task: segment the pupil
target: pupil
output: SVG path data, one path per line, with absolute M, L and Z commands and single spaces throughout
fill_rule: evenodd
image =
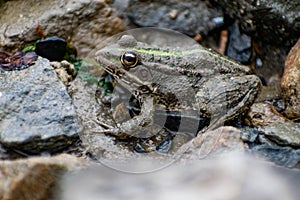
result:
M 125 56 L 125 60 L 127 60 L 129 62 L 134 62 L 135 61 L 135 57 L 132 55 L 127 55 Z

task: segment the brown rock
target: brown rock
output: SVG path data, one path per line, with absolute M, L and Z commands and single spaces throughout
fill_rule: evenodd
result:
M 281 82 L 281 87 L 282 95 L 285 101 L 286 107 L 285 113 L 288 118 L 293 119 L 300 118 L 300 39 L 299 39 L 295 46 L 292 48 L 288 55 L 286 59 L 284 73 Z
M 273 105 L 266 103 L 254 103 L 250 108 L 249 112 L 248 112 L 246 117 L 245 122 L 248 126 L 266 126 L 270 124 L 281 122 L 288 122 L 289 120 L 287 119 L 281 114 L 277 111 Z
M 19 50 L 41 38 L 41 34 L 37 34 L 37 27 L 47 35 L 58 36 L 72 43 L 77 48 L 79 57 L 85 57 L 90 55 L 90 58 L 94 58 L 95 53 L 92 49 L 100 49 L 96 46 L 102 43 L 101 41 L 110 36 L 125 30 L 125 26 L 122 20 L 118 18 L 114 10 L 107 5 L 104 0 L 81 0 L 75 1 L 71 0 L 61 1 L 63 0 L 43 1 L 37 2 L 34 0 L 23 1 L 21 0 L 7 1 L 0 9 L 1 13 L 0 18 L 0 50 L 11 51 Z
M 178 153 L 179 153 L 181 157 L 180 160 L 186 162 L 186 161 L 202 159 L 212 155 L 218 155 L 224 153 L 237 151 L 238 152 L 244 152 L 245 146 L 240 137 L 241 132 L 237 128 L 226 126 L 210 131 L 208 131 L 202 134 L 200 133 L 198 136 L 182 146 Z
M 82 169 L 88 166 L 88 162 L 85 161 L 76 157 L 65 154 L 54 157 L 42 157 L 11 161 L 0 161 L 0 199 L 11 200 L 16 200 L 20 199 L 25 200 L 36 200 L 49 199 L 53 196 L 57 189 L 59 181 L 61 177 L 65 172 L 70 171 Z

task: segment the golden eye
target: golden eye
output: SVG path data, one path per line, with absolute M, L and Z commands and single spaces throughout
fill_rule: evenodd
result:
M 122 54 L 120 58 L 122 65 L 126 67 L 134 67 L 136 66 L 138 62 L 138 58 L 135 52 L 126 52 Z

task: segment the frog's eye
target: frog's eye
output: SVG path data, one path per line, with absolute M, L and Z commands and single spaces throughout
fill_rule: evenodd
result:
M 122 65 L 126 67 L 130 67 L 131 68 L 136 66 L 138 62 L 138 58 L 135 52 L 126 52 L 122 54 L 120 58 Z

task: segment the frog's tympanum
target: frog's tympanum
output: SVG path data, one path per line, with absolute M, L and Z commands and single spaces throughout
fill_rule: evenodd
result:
M 97 52 L 96 57 L 97 62 L 108 72 L 114 76 L 138 101 L 142 105 L 140 113 L 132 118 L 107 131 L 114 135 L 118 136 L 124 133 L 145 138 L 149 132 L 151 126 L 151 131 L 155 130 L 155 112 L 164 110 L 166 113 L 179 112 L 183 116 L 192 114 L 211 119 L 205 130 L 214 129 L 228 121 L 234 119 L 249 109 L 260 89 L 260 79 L 256 76 L 251 74 L 250 68 L 239 64 L 210 50 L 206 49 L 200 45 L 190 46 L 183 49 L 179 47 L 170 48 L 160 47 L 139 42 L 132 35 L 123 35 L 116 43 L 107 46 Z M 191 126 L 195 126 L 194 120 L 184 122 Z M 157 127 L 157 132 L 163 127 Z

